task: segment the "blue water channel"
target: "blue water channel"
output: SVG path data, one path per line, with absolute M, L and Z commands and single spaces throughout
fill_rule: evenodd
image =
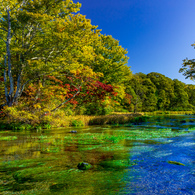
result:
M 130 151 L 131 160 L 137 162 L 137 164 L 131 167 L 129 167 L 125 177 L 126 187 L 121 190 L 119 194 L 144 195 L 155 195 L 159 194 L 168 195 L 195 195 L 195 132 L 192 132 L 172 138 L 163 138 L 153 139 L 153 141 L 137 142 L 132 143 L 134 146 Z M 163 128 L 171 127 L 173 130 L 184 131 L 188 131 L 190 127 L 194 127 L 195 123 L 195 116 L 185 116 L 175 117 L 173 116 L 165 118 L 163 117 L 158 117 L 154 118 L 149 122 L 144 125 L 139 125 L 143 127 L 146 126 L 154 128 L 158 127 Z

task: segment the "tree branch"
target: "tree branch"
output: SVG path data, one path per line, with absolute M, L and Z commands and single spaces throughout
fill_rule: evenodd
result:
M 1 36 L 0 39 L 4 41 L 6 44 L 6 42 Z
M 78 94 L 80 93 L 80 90 L 81 86 L 80 86 L 76 89 L 78 90 L 73 96 L 62 103 L 54 109 L 50 111 L 52 112 L 56 111 L 56 110 L 66 103 L 72 99 Z
M 8 30 L 6 30 L 6 29 L 1 27 L 0 30 L 2 30 L 6 32 L 8 32 Z

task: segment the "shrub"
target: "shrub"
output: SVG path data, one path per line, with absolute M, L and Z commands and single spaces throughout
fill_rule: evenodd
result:
M 79 127 L 84 126 L 84 122 L 80 120 L 73 120 L 72 122 L 72 126 Z
M 45 129 L 51 129 L 51 125 L 49 124 L 44 124 L 43 127 Z

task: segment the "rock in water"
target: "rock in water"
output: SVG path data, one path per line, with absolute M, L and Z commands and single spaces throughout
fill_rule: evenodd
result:
M 83 170 L 87 170 L 93 167 L 92 166 L 92 165 L 88 163 L 84 162 L 82 162 L 77 165 L 78 169 Z
M 179 162 L 173 161 L 168 161 L 169 164 L 172 164 L 186 166 L 184 164 Z
M 72 130 L 72 131 L 69 132 L 71 133 L 77 133 L 77 131 L 76 130 Z

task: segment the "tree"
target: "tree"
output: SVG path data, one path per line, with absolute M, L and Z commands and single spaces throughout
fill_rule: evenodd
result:
M 175 110 L 188 110 L 189 107 L 188 96 L 187 92 L 185 90 L 186 85 L 180 81 L 176 79 L 172 80 L 174 81 L 174 94 L 175 96 L 172 102 L 172 109 Z
M 142 73 L 138 73 L 134 75 L 133 76 L 132 78 L 127 84 L 126 92 L 132 96 L 131 101 L 131 102 L 134 106 L 134 112 L 138 111 L 136 110 L 143 111 L 152 111 L 156 110 L 157 99 L 156 94 L 156 89 L 155 85 L 151 82 L 150 78 L 146 77 L 148 76 Z
M 132 73 L 127 65 L 128 61 L 128 57 L 126 56 L 127 52 L 127 50 L 126 50 L 119 45 L 119 41 L 114 39 L 112 36 L 100 35 L 100 39 L 94 42 L 95 46 L 94 51 L 96 55 L 95 59 L 90 65 L 95 72 L 102 72 L 104 76 L 99 79 L 103 82 L 107 81 L 106 82 L 109 84 L 115 85 L 124 83 L 124 81 L 125 81 L 131 77 Z
M 180 68 L 179 72 L 182 73 L 183 73 L 183 74 L 187 80 L 188 77 L 189 78 L 192 80 L 195 80 L 195 59 L 188 60 L 190 59 L 187 58 L 183 60 L 183 63 L 182 68 Z M 195 43 L 190 46 L 193 46 L 195 49 Z
M 142 83 L 142 79 L 141 74 L 143 73 L 139 73 L 134 75 L 133 76 L 129 82 L 125 84 L 127 85 L 126 92 L 132 96 L 131 102 L 133 105 L 133 110 L 135 114 L 138 110 L 141 111 L 142 107 L 143 100 L 145 97 L 145 92 L 146 88 L 143 87 Z
M 157 106 L 159 110 L 169 110 L 171 106 L 171 103 L 174 98 L 174 86 L 173 82 L 170 78 L 166 77 L 160 73 L 152 72 L 147 75 L 147 76 L 152 82 L 156 87 L 157 91 L 156 89 L 157 102 Z
M 7 1 L 1 0 L 1 4 L 0 11 L 1 15 L 0 24 L 0 38 L 2 45 L 0 49 L 1 51 L 1 68 L 0 70 L 4 77 L 4 91 L 6 101 L 4 105 L 12 106 L 15 103 L 17 103 L 22 94 L 26 85 L 34 81 L 41 81 L 45 75 L 57 75 L 62 78 L 66 75 L 72 75 L 71 71 L 81 70 L 80 71 L 91 69 L 85 65 L 85 62 L 90 59 L 94 58 L 94 54 L 91 50 L 92 42 L 99 37 L 99 30 L 96 30 L 97 27 L 91 25 L 90 21 L 80 14 L 74 15 L 73 12 L 79 11 L 80 5 L 79 3 L 75 4 L 70 0 L 36 0 L 32 1 L 28 0 L 13 0 Z M 78 89 L 75 95 L 76 95 L 80 92 L 80 88 L 85 79 L 81 80 L 74 86 Z M 84 78 L 87 78 L 87 74 L 91 71 L 88 70 Z
M 142 107 L 142 111 L 147 111 L 145 112 L 150 111 L 148 112 L 152 111 L 155 111 L 157 108 L 157 101 L 156 92 L 157 90 L 155 86 L 147 76 L 144 78 L 143 79 L 142 83 L 144 90 L 145 88 L 145 98 L 143 100 Z
M 195 95 L 195 85 L 189 84 L 191 85 L 186 85 L 185 90 L 187 92 L 188 96 L 188 100 L 191 105 L 194 106 L 195 109 L 195 97 L 194 99 Z

